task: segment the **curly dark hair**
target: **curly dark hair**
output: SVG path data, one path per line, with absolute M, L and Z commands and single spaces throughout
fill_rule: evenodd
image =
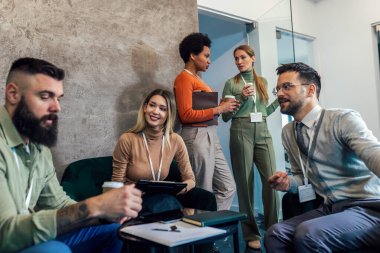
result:
M 186 64 L 189 60 L 190 56 L 192 53 L 196 55 L 197 55 L 203 51 L 203 47 L 205 46 L 209 48 L 211 47 L 211 41 L 208 36 L 207 34 L 197 33 L 191 33 L 184 38 L 179 45 L 179 51 L 180 55 L 184 62 Z
M 286 72 L 296 72 L 299 74 L 299 78 L 308 83 L 314 83 L 316 86 L 317 98 L 319 98 L 319 96 L 321 88 L 321 78 L 317 71 L 312 68 L 304 63 L 300 62 L 295 62 L 297 63 L 293 63 L 283 64 L 276 69 L 277 73 L 277 75 L 279 75 Z

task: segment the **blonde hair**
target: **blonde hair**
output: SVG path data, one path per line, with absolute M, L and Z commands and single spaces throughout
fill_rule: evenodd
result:
M 261 76 L 258 76 L 253 66 L 252 65 L 253 77 L 254 75 L 254 80 L 256 84 L 259 95 L 262 99 L 264 103 L 264 104 L 268 104 L 269 98 L 266 85 L 264 84 L 263 79 Z M 241 50 L 247 53 L 250 57 L 255 56 L 254 50 L 248 45 L 241 45 L 234 49 L 233 53 L 234 57 L 237 50 Z M 241 78 L 240 74 L 237 74 L 234 78 L 235 82 L 238 83 L 239 83 Z
M 138 114 L 136 123 L 134 127 L 130 128 L 127 132 L 129 132 L 137 134 L 143 132 L 147 126 L 145 118 L 144 106 L 148 104 L 150 100 L 153 96 L 158 95 L 162 96 L 165 100 L 167 104 L 167 118 L 164 124 L 164 134 L 166 142 L 171 149 L 170 140 L 170 136 L 173 132 L 176 116 L 176 107 L 175 100 L 173 95 L 170 91 L 162 89 L 156 89 L 151 92 L 144 100 L 140 107 Z

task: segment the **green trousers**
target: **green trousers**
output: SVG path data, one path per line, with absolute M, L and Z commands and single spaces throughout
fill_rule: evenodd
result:
M 242 223 L 243 235 L 246 241 L 256 240 L 260 239 L 260 233 L 256 223 L 253 210 L 254 206 L 254 163 L 258 169 L 262 183 L 262 198 L 264 209 L 264 217 L 265 227 L 268 228 L 273 224 L 277 223 L 278 219 L 278 199 L 277 194 L 270 186 L 268 182 L 269 177 L 275 172 L 275 157 L 271 135 L 268 130 L 266 122 L 255 123 L 251 123 L 249 118 L 237 118 L 232 121 L 230 132 L 230 152 L 233 172 L 237 188 L 238 201 L 240 212 L 245 212 L 248 216 L 248 220 Z

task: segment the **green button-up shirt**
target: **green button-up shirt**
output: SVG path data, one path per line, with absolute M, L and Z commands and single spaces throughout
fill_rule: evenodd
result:
M 33 245 L 39 243 L 55 238 L 57 233 L 56 222 L 56 210 L 75 203 L 64 192 L 57 179 L 50 149 L 45 146 L 32 143 L 26 146 L 14 125 L 8 113 L 4 107 L 0 107 L 0 239 L 0 252 L 14 252 Z M 30 200 L 27 202 L 27 195 L 30 190 Z M 37 205 L 39 211 L 35 212 L 34 210 Z M 28 206 L 25 205 L 29 202 Z

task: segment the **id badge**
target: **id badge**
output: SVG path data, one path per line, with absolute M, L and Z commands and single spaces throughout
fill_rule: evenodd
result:
M 263 121 L 262 112 L 258 112 L 254 113 L 250 113 L 250 118 L 252 123 L 257 122 L 261 122 Z
M 298 187 L 299 198 L 299 202 L 301 203 L 312 200 L 316 199 L 316 195 L 312 185 L 311 184 L 307 184 Z

